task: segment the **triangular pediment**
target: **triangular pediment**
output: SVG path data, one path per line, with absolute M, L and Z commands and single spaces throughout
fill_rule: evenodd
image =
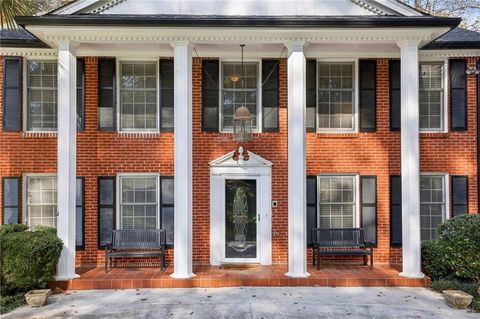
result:
M 396 0 L 96 0 L 78 0 L 53 12 L 53 14 L 60 14 L 64 15 L 73 14 L 106 15 L 199 15 L 240 16 L 363 16 L 386 15 L 398 16 L 407 15 L 417 15 L 415 10 L 401 4 Z
M 241 155 L 237 161 L 234 158 L 235 151 L 232 151 L 210 162 L 210 166 L 215 167 L 237 167 L 241 166 L 256 167 L 268 167 L 273 166 L 271 162 L 252 152 L 247 151 L 248 155 L 248 160 L 244 160 Z

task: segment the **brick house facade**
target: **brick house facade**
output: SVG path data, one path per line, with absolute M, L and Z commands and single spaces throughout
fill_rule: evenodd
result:
M 289 198 L 293 195 L 289 189 L 289 175 L 297 173 L 289 168 L 289 118 L 289 74 L 290 60 L 291 52 L 278 59 L 278 126 L 274 131 L 253 133 L 255 139 L 245 142 L 233 141 L 229 132 L 207 131 L 202 126 L 205 71 L 202 62 L 206 60 L 240 60 L 231 56 L 239 45 L 230 43 L 229 52 L 212 55 L 206 44 L 199 45 L 197 54 L 191 58 L 191 186 L 191 201 L 192 249 L 191 262 L 195 264 L 210 264 L 212 259 L 211 206 L 211 162 L 241 147 L 271 163 L 271 210 L 271 264 L 290 263 L 289 251 Z M 390 62 L 398 60 L 398 47 L 394 53 L 388 50 L 370 55 L 364 52 L 352 53 L 355 66 L 353 78 L 360 80 L 358 61 L 366 59 L 375 62 L 374 89 L 374 130 L 362 131 L 359 123 L 349 132 L 328 132 L 317 129 L 305 133 L 304 157 L 306 164 L 303 176 L 312 176 L 318 195 L 322 176 L 354 176 L 354 189 L 354 226 L 363 226 L 363 209 L 358 179 L 364 176 L 375 177 L 375 216 L 373 233 L 376 239 L 374 254 L 377 263 L 402 264 L 402 246 L 392 244 L 392 176 L 401 176 L 402 156 L 400 131 L 391 129 L 392 116 Z M 153 132 L 120 132 L 119 128 L 109 131 L 99 130 L 99 62 L 106 57 L 116 57 L 109 48 L 91 50 L 91 54 L 82 54 L 82 44 L 87 49 L 94 41 L 82 43 L 82 36 L 72 37 L 79 44 L 75 56 L 83 60 L 83 129 L 76 133 L 76 176 L 83 178 L 82 215 L 83 219 L 81 247 L 77 247 L 74 260 L 76 266 L 96 265 L 104 262 L 104 253 L 100 243 L 100 212 L 99 177 L 113 177 L 117 180 L 124 173 L 154 173 L 166 178 L 175 176 L 175 133 L 159 129 Z M 478 75 L 465 75 L 465 129 L 458 130 L 451 127 L 453 113 L 450 83 L 450 61 L 464 61 L 466 69 L 477 69 L 480 64 L 480 53 L 477 42 L 470 48 L 465 44 L 454 52 L 447 50 L 420 50 L 420 61 L 439 62 L 444 70 L 443 120 L 446 125 L 441 131 L 419 133 L 419 165 L 421 173 L 438 173 L 444 176 L 443 203 L 444 219 L 453 217 L 453 196 L 452 177 L 459 176 L 467 180 L 466 212 L 473 214 L 478 213 L 478 96 Z M 23 64 L 36 60 L 52 59 L 58 50 L 52 44 L 57 41 L 63 45 L 67 36 L 41 31 L 42 23 L 35 24 L 35 18 L 25 18 L 18 21 L 52 48 L 4 47 L 0 62 L 0 174 L 3 178 L 18 177 L 18 221 L 27 222 L 26 177 L 36 173 L 56 175 L 58 158 L 62 158 L 57 150 L 58 140 L 67 136 L 54 132 L 25 130 L 27 115 L 22 114 L 20 131 L 5 130 L 5 61 L 12 57 L 22 57 Z M 322 61 L 331 61 L 335 54 L 315 56 L 316 48 L 307 54 L 307 62 L 318 58 L 317 69 Z M 277 61 L 275 48 L 263 56 L 254 43 L 252 55 Z M 26 93 L 27 84 L 22 82 L 20 108 L 24 114 L 29 100 Z M 431 36 L 458 22 L 446 19 L 443 23 L 432 27 Z M 5 182 L 0 193 L 2 223 L 5 223 Z M 321 205 L 317 196 L 313 205 L 317 224 Z M 60 11 L 43 16 L 52 19 L 69 17 Z M 167 254 L 167 263 L 174 263 L 174 249 L 170 245 Z M 358 113 L 362 112 L 358 105 L 353 112 L 354 122 L 360 122 Z M 305 246 L 306 262 L 311 263 L 311 251 Z M 359 97 L 360 86 L 353 89 L 354 101 Z M 117 62 L 124 56 L 132 56 L 130 49 L 127 53 L 118 53 Z M 71 7 L 74 13 L 93 8 Z M 157 54 L 158 59 L 176 57 L 172 55 Z M 58 180 L 59 197 L 64 185 Z M 398 16 L 411 9 L 401 7 Z M 308 214 L 304 207 L 304 220 L 307 224 Z M 116 38 L 113 51 L 122 40 Z M 58 108 L 65 106 L 58 96 Z M 175 192 L 175 200 L 185 200 Z M 119 4 L 110 10 L 123 10 Z M 157 211 L 164 204 L 156 202 Z M 362 42 L 360 33 L 355 41 Z M 116 210 L 121 206 L 117 197 Z M 304 233 L 306 245 L 309 237 Z M 308 186 L 302 196 L 309 192 Z

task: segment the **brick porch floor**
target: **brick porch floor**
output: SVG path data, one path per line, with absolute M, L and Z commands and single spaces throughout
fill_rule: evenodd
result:
M 65 282 L 50 282 L 50 288 L 59 287 L 65 290 L 104 289 L 153 288 L 225 287 L 244 286 L 318 286 L 341 287 L 369 286 L 384 287 L 400 286 L 415 287 L 428 287 L 430 283 L 430 278 L 418 279 L 412 279 L 400 277 L 396 269 L 388 265 L 377 265 L 372 272 L 368 267 L 355 265 L 325 265 L 319 270 L 311 266 L 307 267 L 311 276 L 307 278 L 290 278 L 284 275 L 287 271 L 287 265 L 274 265 L 272 266 L 260 266 L 248 268 L 227 268 L 208 266 L 194 266 L 196 277 L 189 279 L 173 279 L 169 276 L 173 271 L 172 265 L 162 272 L 159 268 L 115 268 L 105 273 L 103 267 L 91 268 L 78 268 L 76 273 L 80 274 L 80 278 Z

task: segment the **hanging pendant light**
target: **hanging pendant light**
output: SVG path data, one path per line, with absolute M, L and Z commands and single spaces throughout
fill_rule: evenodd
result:
M 240 45 L 241 49 L 241 66 L 243 75 L 242 78 L 242 88 L 244 92 L 244 104 L 236 108 L 233 118 L 233 126 L 234 130 L 233 135 L 233 140 L 239 142 L 244 142 L 249 141 L 253 138 L 252 131 L 252 125 L 253 120 L 249 110 L 245 105 L 246 99 L 247 94 L 246 93 L 245 86 L 246 78 L 244 62 L 244 50 L 245 44 Z

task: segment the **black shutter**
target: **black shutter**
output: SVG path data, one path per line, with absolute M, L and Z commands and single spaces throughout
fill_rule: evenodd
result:
M 311 232 L 312 228 L 316 228 L 317 226 L 317 176 L 307 176 L 306 182 L 307 200 L 307 246 L 312 244 Z
M 116 63 L 115 59 L 99 59 L 98 64 L 98 129 L 104 131 L 114 131 L 116 127 L 115 123 L 116 119 L 115 113 L 116 113 L 115 81 L 116 73 Z
M 219 131 L 219 60 L 203 60 L 202 63 L 202 131 Z
M 85 230 L 84 228 L 85 224 L 84 222 L 85 210 L 84 187 L 84 177 L 77 177 L 76 182 L 76 231 L 75 235 L 76 249 L 80 250 L 84 249 L 85 234 Z
M 398 246 L 402 244 L 402 203 L 401 180 L 401 176 L 391 176 L 390 179 L 390 230 L 391 246 Z
M 451 112 L 450 117 L 452 130 L 467 130 L 467 103 L 466 72 L 466 60 L 450 60 L 450 96 Z
M 85 60 L 82 58 L 77 58 L 77 79 L 76 83 L 77 87 L 77 131 L 81 131 L 85 130 L 85 125 L 84 121 L 85 113 Z
M 479 175 L 480 177 L 480 161 L 478 160 L 480 157 L 480 143 L 478 143 L 478 142 L 480 135 L 480 75 L 477 75 L 477 119 L 476 117 L 477 122 L 477 213 L 480 214 L 480 178 L 478 178 Z M 480 70 L 480 59 L 478 60 L 477 61 L 477 70 Z
M 161 218 L 161 229 L 164 229 L 166 232 L 166 244 L 173 246 L 174 242 L 174 181 L 173 176 L 168 177 L 163 175 L 161 178 L 161 192 L 160 196 Z
M 377 180 L 376 176 L 360 176 L 361 198 L 361 222 L 364 233 L 365 241 L 370 242 L 377 244 Z
M 262 102 L 263 132 L 277 132 L 279 129 L 279 69 L 277 60 L 263 60 L 262 63 Z
M 452 213 L 453 217 L 468 214 L 468 176 L 451 176 L 452 208 Z
M 3 192 L 2 196 L 3 200 L 2 205 L 2 215 L 3 219 L 2 224 L 16 224 L 20 222 L 19 218 L 20 216 L 19 212 L 20 202 L 20 177 L 4 177 L 2 186 Z
M 317 60 L 307 60 L 306 63 L 306 132 L 315 132 L 316 128 L 317 92 Z
M 364 132 L 375 131 L 376 129 L 376 60 L 361 60 L 359 64 L 359 95 L 360 127 L 360 131 Z
M 161 59 L 159 63 L 160 83 L 160 98 L 161 120 L 161 131 L 174 131 L 174 60 L 165 60 Z
M 389 60 L 389 90 L 390 112 L 390 131 L 399 131 L 401 127 L 401 81 L 400 60 Z
M 3 131 L 21 131 L 22 103 L 22 58 L 18 57 L 4 57 L 3 80 Z
M 98 244 L 100 248 L 111 242 L 111 237 L 113 229 L 115 229 L 115 177 L 99 177 L 98 182 Z

